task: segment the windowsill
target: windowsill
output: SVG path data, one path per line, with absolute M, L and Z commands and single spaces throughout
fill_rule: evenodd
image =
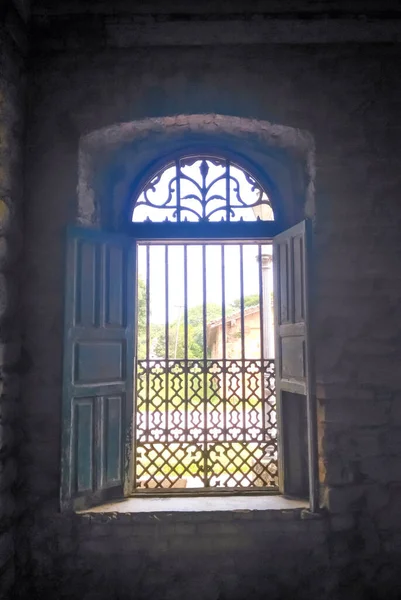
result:
M 214 512 L 225 512 L 274 511 L 281 511 L 298 510 L 308 508 L 308 501 L 287 499 L 279 495 L 267 495 L 265 496 L 245 496 L 195 497 L 152 497 L 146 498 L 142 497 L 132 498 L 105 504 L 78 512 L 82 514 L 101 513 L 165 513 L 180 512 L 191 513 Z

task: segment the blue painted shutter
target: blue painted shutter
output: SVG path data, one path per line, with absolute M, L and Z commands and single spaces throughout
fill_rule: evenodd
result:
M 129 493 L 130 451 L 131 447 L 133 398 L 134 296 L 135 268 L 133 240 L 125 236 L 72 227 L 67 234 L 66 288 L 62 436 L 62 464 L 61 505 L 64 510 L 85 508 Z
M 311 319 L 310 302 L 310 250 L 311 230 L 309 222 L 304 221 L 273 238 L 273 245 L 276 357 L 276 386 L 279 452 L 279 483 L 282 493 L 292 496 L 310 498 L 312 504 L 316 509 L 317 479 L 316 416 L 314 382 L 314 374 L 310 328 Z

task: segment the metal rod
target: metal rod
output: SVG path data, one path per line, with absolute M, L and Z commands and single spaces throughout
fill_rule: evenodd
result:
M 181 322 L 181 309 L 184 306 L 180 305 L 176 305 L 176 306 L 179 310 L 178 312 L 178 316 L 176 324 L 176 332 L 174 350 L 174 360 L 177 359 L 177 354 L 179 335 L 179 330 Z
M 180 182 L 181 184 L 180 177 L 180 159 L 176 159 L 176 197 L 177 203 L 176 201 L 177 209 L 177 222 L 181 222 L 181 197 Z
M 210 455 L 210 446 L 220 444 L 233 453 L 233 457 L 242 456 L 241 449 L 245 447 L 258 459 L 260 449 L 268 443 L 276 443 L 266 435 L 270 415 L 265 411 L 262 431 L 248 431 L 247 414 L 248 374 L 250 361 L 246 357 L 247 347 L 245 335 L 245 295 L 246 257 L 243 245 L 235 244 L 239 249 L 239 272 L 240 288 L 241 354 L 232 359 L 227 359 L 227 287 L 231 283 L 225 280 L 231 273 L 227 269 L 226 244 L 219 242 L 221 263 L 215 267 L 221 271 L 222 290 L 221 295 L 221 319 L 220 331 L 222 335 L 221 350 L 221 359 L 217 355 L 212 361 L 221 365 L 223 391 L 221 397 L 223 430 L 216 434 L 209 410 L 210 380 L 211 361 L 208 357 L 207 321 L 208 275 L 210 268 L 207 242 L 195 244 L 201 251 L 202 281 L 202 359 L 188 359 L 190 335 L 188 320 L 189 281 L 188 272 L 192 265 L 187 243 L 178 245 L 179 249 L 183 248 L 184 326 L 184 359 L 174 359 L 170 355 L 170 339 L 169 262 L 170 254 L 168 244 L 159 245 L 164 252 L 165 298 L 165 355 L 164 366 L 165 372 L 161 375 L 167 386 L 153 389 L 154 368 L 150 359 L 151 342 L 150 335 L 150 292 L 154 286 L 151 269 L 153 257 L 150 250 L 151 241 L 143 245 L 146 252 L 146 290 L 147 324 L 146 360 L 138 362 L 144 372 L 143 403 L 148 414 L 137 420 L 136 429 L 136 439 L 152 444 L 157 455 L 148 465 L 137 465 L 136 477 L 151 479 L 169 467 L 169 473 L 163 476 L 164 482 L 157 483 L 157 493 L 163 493 L 162 485 L 170 485 L 177 474 L 171 464 L 171 456 L 185 470 L 187 466 L 186 459 L 181 459 L 177 453 L 192 444 L 203 450 L 196 475 L 202 479 L 202 485 L 199 489 L 206 493 L 224 491 L 227 484 L 213 476 L 215 464 Z M 239 388 L 243 392 L 231 392 L 243 407 L 234 409 L 236 419 L 241 416 L 243 437 L 239 434 L 230 437 L 228 428 L 231 424 L 229 395 L 231 389 L 229 377 L 232 366 L 236 370 L 240 364 L 241 381 Z M 259 280 L 260 318 L 263 323 L 263 300 L 266 305 L 262 287 L 263 246 L 249 242 L 257 250 L 259 261 Z M 253 486 L 252 480 L 238 468 L 236 473 L 241 477 L 229 491 L 241 491 L 238 486 L 242 486 L 245 492 Z M 262 380 L 261 392 L 262 404 L 272 395 L 269 389 L 265 388 L 263 375 L 267 360 L 262 358 L 260 369 Z M 189 406 L 194 398 L 200 403 L 193 407 L 198 416 L 197 420 L 200 431 L 190 429 L 191 417 Z M 172 434 L 168 431 L 174 428 L 176 411 L 185 411 L 185 429 L 181 418 L 181 432 Z M 170 369 L 175 365 L 183 366 L 184 386 L 178 394 L 173 383 L 183 376 Z M 195 365 L 202 368 L 196 376 L 198 389 L 190 387 L 192 373 Z M 228 467 L 223 467 L 222 475 L 231 480 L 230 470 L 233 464 L 231 459 Z M 180 397 L 180 408 L 175 407 L 177 393 Z M 266 350 L 263 338 L 261 338 L 261 353 Z M 173 398 L 171 402 L 169 385 L 172 381 Z M 176 492 L 165 489 L 167 494 Z
M 230 163 L 227 159 L 226 166 L 226 221 L 229 222 L 230 220 Z
M 245 326 L 244 303 L 244 279 L 243 256 L 243 246 L 241 243 L 239 247 L 240 259 L 240 269 L 239 273 L 240 277 L 240 311 L 241 333 L 241 353 L 242 375 L 242 398 L 243 426 L 242 428 L 243 432 L 243 440 L 246 441 L 246 407 L 245 388 L 246 390 L 245 381 Z
M 259 283 L 259 303 L 260 327 L 261 371 L 261 397 L 262 419 L 264 435 L 266 435 L 267 407 L 265 404 L 265 373 L 266 365 L 265 361 L 264 332 L 264 321 L 265 317 L 264 312 L 264 298 L 263 288 L 264 284 L 263 277 L 263 262 L 262 245 L 258 243 L 258 261 Z
M 184 382 L 185 404 L 185 433 L 187 437 L 189 433 L 188 428 L 188 381 L 189 369 L 187 368 L 188 354 L 188 261 L 187 244 L 183 245 L 184 257 L 184 349 L 185 371 Z
M 206 197 L 207 193 L 206 192 L 206 177 L 205 170 L 202 168 L 205 162 L 206 166 L 207 165 L 206 161 L 203 159 L 200 167 L 202 179 L 202 187 L 201 191 L 202 197 L 202 219 L 207 221 L 206 216 L 206 206 L 207 202 Z
M 226 362 L 226 310 L 225 267 L 225 248 L 224 244 L 221 244 L 221 268 L 222 290 L 222 360 L 223 382 L 223 416 L 224 436 L 224 440 L 227 441 L 227 375 L 226 371 L 227 367 Z
M 150 380 L 150 366 L 149 362 L 150 354 L 150 248 L 148 243 L 145 247 L 146 249 L 146 362 L 147 366 L 146 373 L 146 397 L 145 401 L 146 419 L 146 426 L 149 431 L 149 416 Z
M 206 284 L 207 280 L 206 265 L 206 247 L 203 243 L 202 248 L 202 295 L 203 295 L 202 299 L 203 337 L 203 383 L 204 425 L 204 442 L 203 446 L 204 458 L 204 483 L 205 487 L 209 487 L 209 483 L 207 469 L 207 432 L 208 428 L 207 415 L 207 352 L 207 297 Z
M 169 360 L 169 276 L 168 253 L 168 246 L 166 243 L 165 248 L 165 441 L 167 442 L 169 435 L 169 420 L 168 416 L 169 414 L 168 410 L 169 404 L 169 367 L 170 369 Z

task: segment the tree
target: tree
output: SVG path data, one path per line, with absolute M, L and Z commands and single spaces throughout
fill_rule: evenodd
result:
M 244 297 L 244 308 L 246 308 L 259 305 L 259 294 L 253 294 Z M 241 308 L 241 299 L 235 299 L 227 308 L 227 314 L 228 316 L 234 313 L 239 311 Z
M 204 315 L 203 304 L 188 309 L 187 319 L 188 327 L 188 340 L 187 353 L 189 359 L 203 358 L 203 319 Z M 185 352 L 184 344 L 185 338 L 184 315 L 180 314 L 180 318 L 169 324 L 169 341 L 168 348 L 169 358 L 184 358 Z M 144 282 L 138 282 L 138 355 L 145 357 L 146 340 L 146 288 Z M 151 339 L 154 353 L 161 358 L 165 357 L 166 351 L 166 329 L 165 324 L 153 324 L 151 326 Z M 206 306 L 206 324 L 222 317 L 221 305 L 209 302 Z M 227 318 L 241 309 L 241 299 L 236 299 L 225 309 Z M 259 305 L 259 294 L 244 296 L 244 308 Z M 139 321 L 143 314 L 143 321 Z
M 140 360 L 146 357 L 146 284 L 142 279 L 138 277 L 137 290 L 137 355 Z
M 188 349 L 187 347 L 188 358 L 203 358 L 203 305 L 198 305 L 189 309 L 187 317 L 188 321 Z M 184 315 L 169 325 L 169 358 L 183 358 L 185 353 L 184 343 L 185 339 Z M 154 350 L 157 356 L 161 357 L 165 356 L 165 325 L 152 325 L 152 336 L 158 337 Z M 206 322 L 221 317 L 221 307 L 217 304 L 211 303 L 206 305 Z

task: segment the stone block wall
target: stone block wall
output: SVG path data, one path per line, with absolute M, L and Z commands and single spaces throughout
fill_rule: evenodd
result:
M 396 574 L 400 556 L 391 549 L 382 547 L 381 560 L 365 551 L 361 538 L 356 534 L 355 519 L 352 515 L 322 516 L 318 519 L 309 519 L 301 509 L 268 511 L 170 512 L 140 513 L 98 513 L 62 516 L 55 513 L 36 517 L 32 532 L 33 565 L 28 597 L 56 596 L 63 598 L 88 600 L 165 598 L 169 600 L 183 600 L 189 597 L 201 600 L 213 598 L 230 600 L 298 598 L 304 600 L 323 597 L 332 600 L 398 599 L 399 595 Z
M 53 596 L 56 591 L 61 597 L 90 599 L 95 598 L 156 598 L 181 599 L 226 598 L 232 600 L 293 597 L 303 599 L 314 597 L 336 598 L 342 586 L 349 588 L 344 598 L 354 598 L 355 587 L 351 579 L 361 572 L 357 563 L 353 574 L 341 569 L 344 564 L 341 554 L 332 551 L 345 547 L 349 536 L 344 538 L 344 529 L 349 529 L 349 524 L 333 522 L 330 526 L 327 519 L 303 520 L 301 510 L 265 511 L 243 511 L 231 512 L 163 513 L 146 514 L 96 513 L 71 516 L 68 520 L 53 515 L 50 522 L 42 521 L 42 533 L 38 530 L 35 537 L 35 577 L 32 589 L 33 594 Z
M 18 493 L 20 482 L 18 476 L 19 451 L 22 438 L 21 430 L 20 374 L 22 369 L 20 335 L 19 287 L 21 282 L 19 277 L 22 241 L 23 161 L 24 116 L 25 108 L 25 71 L 24 58 L 26 50 L 25 15 L 20 6 L 11 3 L 0 8 L 0 596 L 5 597 L 14 584 L 17 529 L 20 512 Z
M 364 590 L 379 598 L 379 585 L 389 598 L 397 579 L 401 547 L 400 342 L 399 307 L 401 303 L 400 255 L 401 127 L 399 66 L 401 50 L 397 44 L 298 44 L 276 45 L 247 43 L 244 34 L 240 45 L 223 45 L 216 35 L 208 45 L 180 46 L 169 37 L 165 45 L 139 45 L 125 18 L 96 16 L 88 30 L 71 14 L 54 27 L 43 15 L 34 27 L 29 86 L 24 293 L 25 337 L 28 371 L 24 378 L 23 411 L 27 438 L 24 450 L 28 511 L 23 527 L 29 542 L 29 586 L 38 595 L 58 588 L 67 598 L 82 592 L 82 597 L 155 597 L 243 598 L 269 591 L 273 597 L 308 590 L 309 597 L 344 597 L 345 588 L 354 599 Z M 184 518 L 156 515 L 137 521 L 131 516 L 88 517 L 59 514 L 61 399 L 65 225 L 75 221 L 77 213 L 78 155 L 80 137 L 103 127 L 139 119 L 201 113 L 250 117 L 309 131 L 316 143 L 316 283 L 316 343 L 320 436 L 320 461 L 326 513 L 322 521 L 306 521 L 294 513 L 289 520 L 261 515 L 242 519 L 238 515 Z

